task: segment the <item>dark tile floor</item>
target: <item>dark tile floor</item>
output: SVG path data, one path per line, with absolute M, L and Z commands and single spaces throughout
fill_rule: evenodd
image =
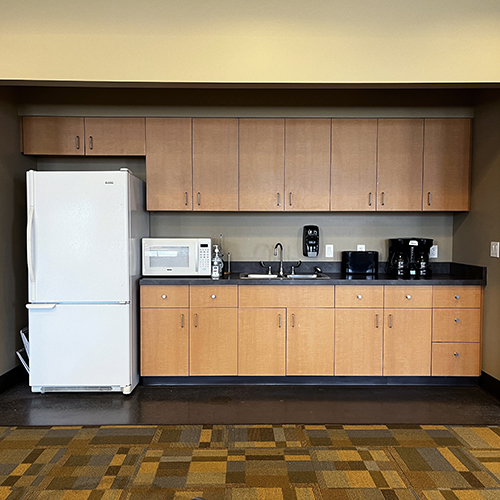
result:
M 87 393 L 49 394 L 32 394 L 27 384 L 21 384 L 0 395 L 0 426 L 160 424 L 330 424 L 421 424 L 500 425 L 500 402 L 478 387 L 433 386 L 255 386 L 137 387 L 131 395 Z

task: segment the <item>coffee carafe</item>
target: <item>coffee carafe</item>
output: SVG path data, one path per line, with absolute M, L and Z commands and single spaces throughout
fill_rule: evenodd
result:
M 389 239 L 389 257 L 387 262 L 386 271 L 393 276 L 410 278 L 427 277 L 431 277 L 431 269 L 429 261 L 429 255 L 430 249 L 433 244 L 433 239 L 417 238 L 398 238 L 394 239 Z

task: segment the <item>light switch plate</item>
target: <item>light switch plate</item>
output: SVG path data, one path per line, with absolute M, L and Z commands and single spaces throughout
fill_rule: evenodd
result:
M 325 247 L 325 257 L 328 258 L 333 258 L 334 250 L 334 245 L 332 244 L 326 244 Z
M 433 258 L 434 259 L 438 258 L 438 245 L 432 245 L 429 252 L 429 258 Z
M 364 253 L 365 249 L 365 245 L 357 245 L 357 251 L 363 251 Z
M 494 242 L 492 241 L 490 245 L 490 257 L 496 258 L 500 258 L 500 243 L 498 242 Z

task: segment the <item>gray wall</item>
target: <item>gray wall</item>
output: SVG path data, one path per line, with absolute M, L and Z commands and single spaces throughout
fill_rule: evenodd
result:
M 27 326 L 27 311 L 25 307 L 27 299 L 27 279 L 25 241 L 25 171 L 31 168 L 37 168 L 34 159 L 23 157 L 20 153 L 20 144 L 19 123 L 14 91 L 0 87 L 0 277 L 0 376 L 17 366 L 18 362 L 15 351 L 21 344 L 18 332 L 22 327 Z
M 481 101 L 476 108 L 473 133 L 472 184 L 471 210 L 469 214 L 455 214 L 454 219 L 453 256 L 455 261 L 488 267 L 488 282 L 484 294 L 483 357 L 483 371 L 500 380 L 500 259 L 489 257 L 490 241 L 500 241 L 500 91 L 483 92 Z

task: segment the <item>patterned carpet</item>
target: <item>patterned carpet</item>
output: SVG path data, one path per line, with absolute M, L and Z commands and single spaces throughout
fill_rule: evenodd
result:
M 199 495 L 208 500 L 417 500 L 500 500 L 500 427 L 284 425 L 222 426 L 127 426 L 18 428 L 0 427 L 0 500 L 35 499 L 115 500 L 122 499 L 189 499 Z

